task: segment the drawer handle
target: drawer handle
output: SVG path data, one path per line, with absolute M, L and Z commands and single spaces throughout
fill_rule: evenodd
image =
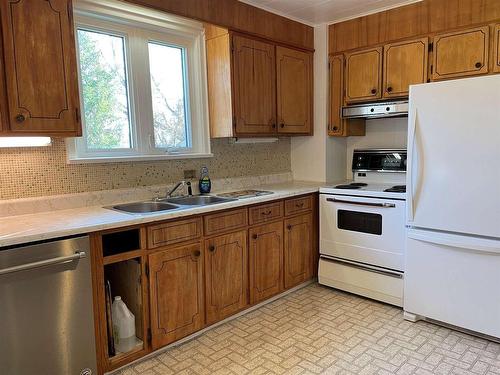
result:
M 267 216 L 271 214 L 272 214 L 272 210 L 269 210 L 265 212 L 261 212 L 261 214 Z
M 210 252 L 214 252 L 215 250 L 215 246 L 214 245 L 210 245 L 209 248 L 209 250 Z
M 258 237 L 257 233 L 256 235 L 255 233 L 252 237 L 253 239 L 257 239 Z
M 296 206 L 296 208 L 303 208 L 304 206 L 304 202 L 300 202 L 302 203 L 298 203 L 294 206 Z
M 197 258 L 200 257 L 201 253 L 201 251 L 197 250 L 193 252 L 193 256 Z

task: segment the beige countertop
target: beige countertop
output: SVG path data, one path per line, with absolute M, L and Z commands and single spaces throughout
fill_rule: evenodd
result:
M 44 212 L 14 216 L 0 217 L 0 247 L 10 246 L 44 240 L 89 233 L 104 230 L 177 218 L 254 204 L 310 193 L 318 192 L 322 183 L 292 181 L 287 183 L 253 186 L 244 189 L 272 190 L 274 194 L 211 205 L 164 212 L 144 214 L 130 214 L 104 208 L 100 206 L 92 206 Z

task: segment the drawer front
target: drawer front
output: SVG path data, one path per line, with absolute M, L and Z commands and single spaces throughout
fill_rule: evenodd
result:
M 152 249 L 173 244 L 184 242 L 197 239 L 201 237 L 201 230 L 202 228 L 201 217 L 170 222 L 163 224 L 148 227 L 148 248 Z
M 264 205 L 256 206 L 249 209 L 249 217 L 250 225 L 266 222 L 279 218 L 283 216 L 283 202 L 278 202 Z
M 312 210 L 312 196 L 308 196 L 290 199 L 285 201 L 285 215 L 288 216 L 309 211 Z
M 204 217 L 204 224 L 205 236 L 209 236 L 220 233 L 245 227 L 248 223 L 247 208 L 220 213 L 212 214 Z

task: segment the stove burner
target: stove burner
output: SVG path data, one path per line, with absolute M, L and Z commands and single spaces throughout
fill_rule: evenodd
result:
M 383 190 L 386 192 L 407 193 L 406 192 L 406 185 L 397 185 L 390 188 Z
M 362 186 L 358 186 L 350 184 L 351 185 L 338 185 L 334 187 L 337 189 L 351 189 L 353 190 L 362 188 L 360 187 Z
M 366 183 L 358 182 L 354 182 L 356 183 L 351 183 L 350 186 L 361 187 L 365 187 L 369 185 Z

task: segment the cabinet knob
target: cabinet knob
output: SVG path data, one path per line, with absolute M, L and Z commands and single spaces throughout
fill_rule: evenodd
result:
M 333 129 L 333 131 L 338 131 L 338 127 L 336 126 L 334 126 Z
M 482 67 L 484 65 L 480 62 L 477 62 L 475 65 L 476 68 L 478 69 Z
M 283 124 L 282 122 L 280 125 L 281 128 L 284 128 L 285 126 L 284 122 Z
M 389 86 L 388 88 L 387 86 L 387 92 L 389 92 L 389 93 L 393 91 L 393 88 Z
M 287 229 L 290 230 L 292 229 L 292 225 L 288 224 L 290 225 L 287 225 Z
M 21 123 L 25 121 L 26 119 L 24 115 L 22 114 L 18 114 L 15 118 L 16 122 Z
M 252 237 L 253 239 L 257 239 L 258 237 L 257 233 L 256 235 L 255 233 Z
M 209 248 L 209 250 L 210 252 L 214 252 L 215 250 L 215 246 L 214 245 L 210 245 Z
M 272 126 L 273 130 L 274 129 L 276 128 L 276 124 L 273 123 Z
M 197 250 L 193 252 L 193 256 L 195 257 L 199 257 L 201 254 L 202 253 L 198 250 Z
M 371 90 L 371 94 L 376 94 L 377 92 L 377 88 L 376 90 L 375 88 Z

